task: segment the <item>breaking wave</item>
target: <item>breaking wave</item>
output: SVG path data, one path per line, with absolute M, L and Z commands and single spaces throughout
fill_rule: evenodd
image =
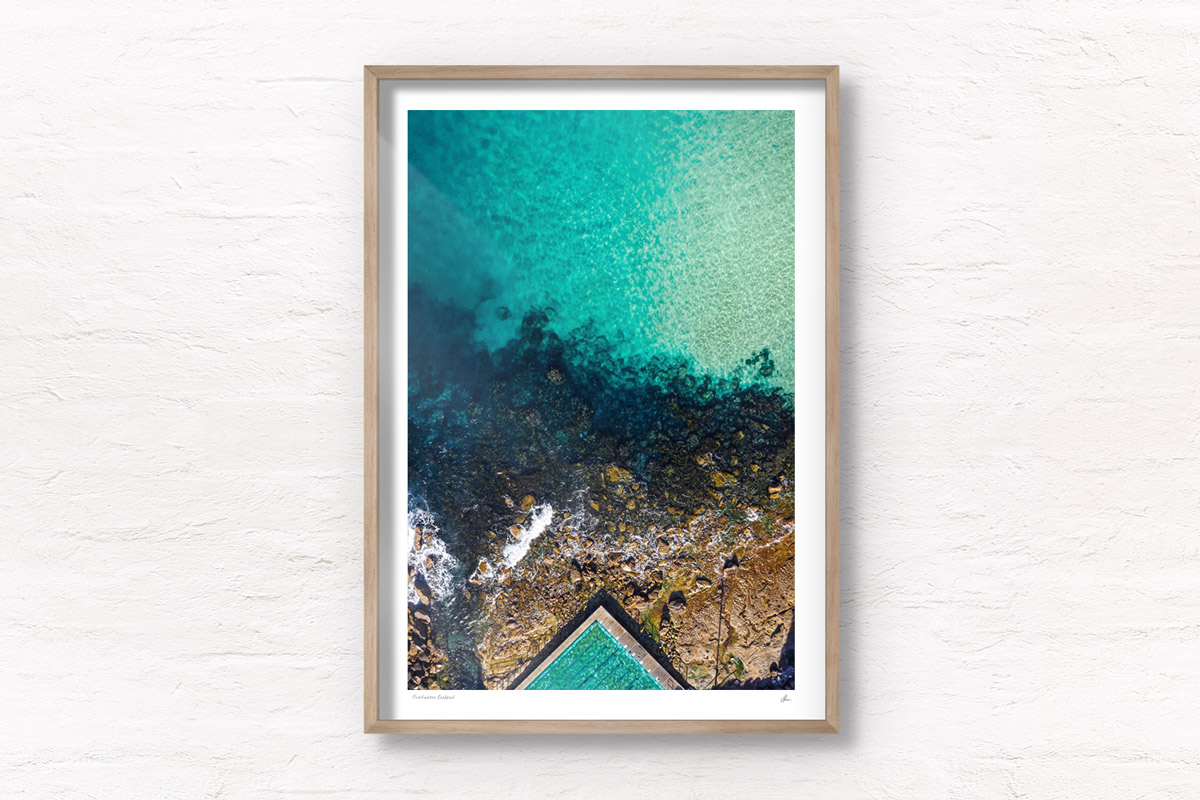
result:
M 523 559 L 528 552 L 533 541 L 549 527 L 553 516 L 553 507 L 548 503 L 534 506 L 529 524 L 523 527 L 516 540 L 506 545 L 503 550 L 501 564 L 512 568 Z
M 407 543 L 409 579 L 408 586 L 408 603 L 417 604 L 419 600 L 416 590 L 416 580 L 419 575 L 430 588 L 435 597 L 444 597 L 452 591 L 455 580 L 455 571 L 460 563 L 448 550 L 444 540 L 440 538 L 434 515 L 427 510 L 417 508 L 409 510 L 408 521 L 408 539 Z

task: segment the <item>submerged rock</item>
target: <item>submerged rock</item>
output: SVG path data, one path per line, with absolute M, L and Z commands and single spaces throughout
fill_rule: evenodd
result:
M 615 465 L 609 465 L 605 470 L 605 479 L 611 485 L 619 485 L 629 483 L 632 479 L 632 473 L 629 471 Z
M 738 481 L 736 476 L 730 473 L 718 472 L 714 472 L 711 476 L 712 483 L 718 488 L 722 488 L 736 485 Z

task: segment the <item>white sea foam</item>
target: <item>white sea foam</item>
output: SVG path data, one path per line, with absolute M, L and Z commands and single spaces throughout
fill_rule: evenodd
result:
M 439 531 L 433 514 L 423 509 L 410 509 L 409 514 L 407 536 L 408 565 L 409 569 L 408 601 L 411 605 L 419 600 L 415 587 L 416 576 L 421 575 L 429 586 L 435 598 L 447 596 L 453 588 L 454 572 L 459 563 L 448 551 L 444 541 L 437 535 Z M 419 524 L 423 530 L 421 548 L 417 547 L 416 528 Z
M 528 553 L 533 541 L 549 527 L 553 516 L 553 507 L 548 503 L 533 507 L 532 517 L 527 525 L 522 528 L 520 533 L 515 541 L 511 542 L 504 547 L 502 555 L 502 566 L 514 567 Z

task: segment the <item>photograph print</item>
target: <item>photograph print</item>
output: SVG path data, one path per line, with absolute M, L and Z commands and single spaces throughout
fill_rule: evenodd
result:
M 409 110 L 407 119 L 407 360 L 407 453 L 407 688 L 411 690 L 790 690 L 795 678 L 795 121 L 789 110 Z

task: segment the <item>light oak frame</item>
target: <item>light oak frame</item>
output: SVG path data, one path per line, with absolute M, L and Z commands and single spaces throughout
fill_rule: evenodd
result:
M 837 733 L 839 728 L 838 541 L 839 502 L 838 345 L 839 317 L 839 136 L 838 127 L 839 67 L 835 66 L 365 66 L 364 71 L 365 107 L 364 163 L 365 336 L 364 349 L 365 458 L 364 497 L 365 559 L 364 732 L 371 733 Z M 825 718 L 809 720 L 388 720 L 379 718 L 379 277 L 379 82 L 383 80 L 744 80 L 823 81 L 825 85 L 826 337 L 826 655 Z

